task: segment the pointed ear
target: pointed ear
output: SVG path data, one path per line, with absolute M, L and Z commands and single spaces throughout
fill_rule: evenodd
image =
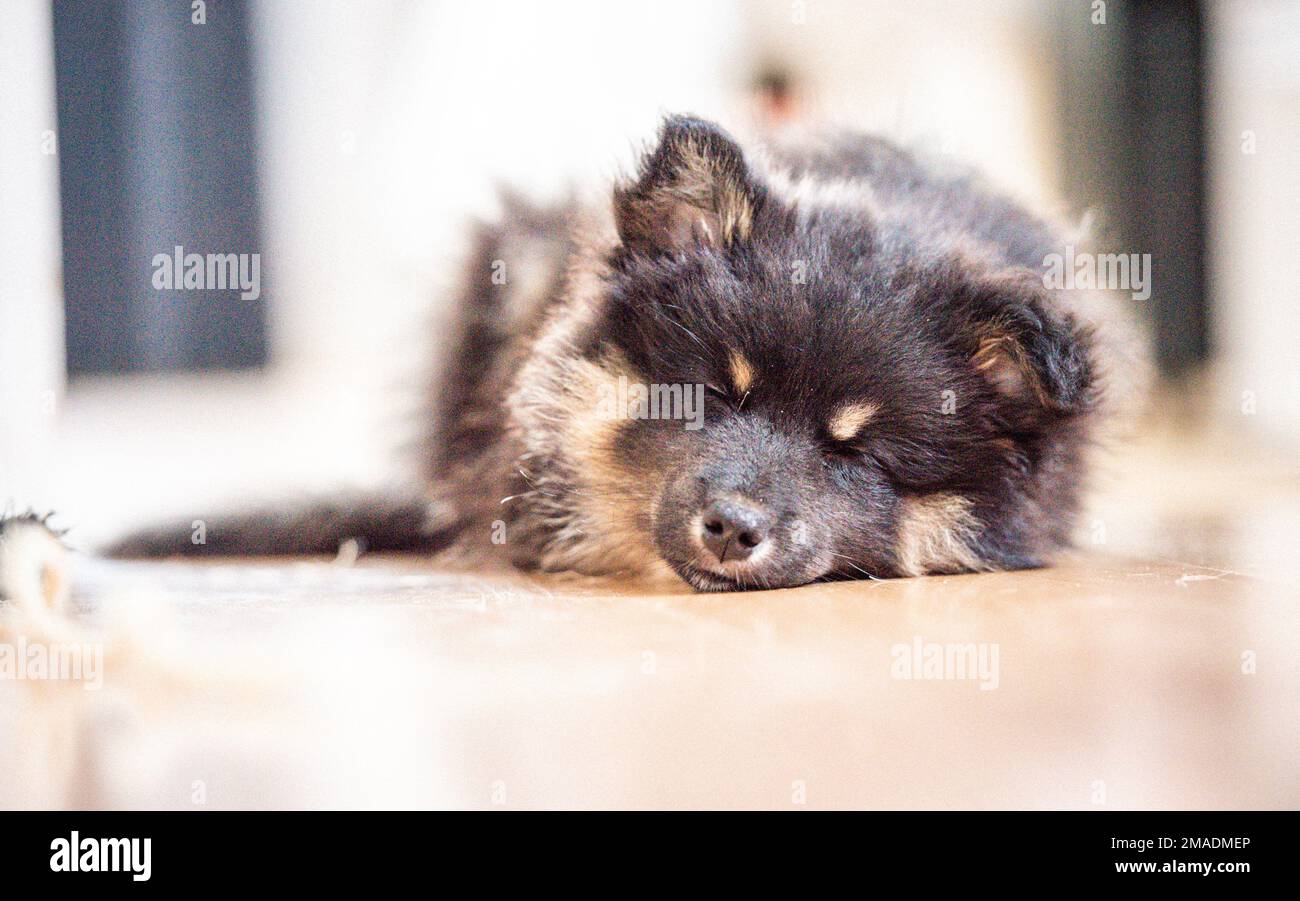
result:
M 1076 413 L 1086 410 L 1094 401 L 1095 376 L 1088 352 L 1091 336 L 1067 314 L 1054 308 L 1049 290 L 1043 285 L 1041 277 L 1028 268 L 1014 268 L 979 280 L 968 298 L 971 323 L 968 350 L 972 364 L 1001 395 L 1038 409 L 1063 413 Z
M 697 245 L 723 250 L 747 239 L 762 197 L 736 142 L 715 124 L 688 117 L 676 116 L 665 119 L 656 148 L 642 159 L 635 182 L 617 187 L 613 199 L 617 229 L 623 244 L 628 250 L 648 255 L 671 254 Z

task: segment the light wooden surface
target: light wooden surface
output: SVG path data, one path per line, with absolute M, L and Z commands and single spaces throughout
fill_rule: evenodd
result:
M 1188 442 L 1153 439 L 1133 453 L 1138 473 L 1111 486 L 1078 556 L 1056 567 L 1032 572 L 837 584 L 761 593 L 696 596 L 671 585 L 631 585 L 448 572 L 427 561 L 367 557 L 351 568 L 325 561 L 178 563 L 77 562 L 79 620 L 106 639 L 103 686 L 0 681 L 0 806 L 200 807 L 431 806 L 477 807 L 1292 808 L 1300 805 L 1300 589 L 1293 568 L 1300 481 L 1284 457 L 1227 460 Z M 898 668 L 918 644 L 972 649 L 997 665 L 981 678 L 903 679 Z

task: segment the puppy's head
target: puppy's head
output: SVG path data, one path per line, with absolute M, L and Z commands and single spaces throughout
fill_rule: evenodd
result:
M 1070 463 L 1059 435 L 1091 403 L 1092 381 L 1084 333 L 1059 312 L 1034 273 L 959 251 L 926 249 L 886 223 L 850 185 L 831 203 L 802 203 L 750 165 L 741 149 L 721 129 L 697 119 L 672 118 L 634 179 L 616 189 L 614 207 L 620 242 L 611 259 L 609 314 L 592 332 L 591 356 L 616 357 L 650 389 L 667 385 L 703 392 L 702 420 L 666 413 L 626 417 L 605 449 L 613 464 L 637 473 L 650 506 L 644 521 L 660 556 L 697 589 L 793 586 L 822 578 L 948 572 L 1033 563 L 1034 525 L 1017 505 L 1036 494 L 1036 472 Z

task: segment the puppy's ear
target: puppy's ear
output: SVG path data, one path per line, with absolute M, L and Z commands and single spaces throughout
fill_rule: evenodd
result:
M 1067 314 L 1054 308 L 1050 294 L 1039 276 L 1030 269 L 1017 267 L 977 280 L 965 294 L 963 302 L 968 323 L 966 350 L 975 369 L 1003 396 L 1032 408 L 1067 414 L 1085 411 L 1094 402 L 1095 374 L 1087 351 L 1092 337 Z
M 672 116 L 664 121 L 656 148 L 642 159 L 635 182 L 617 187 L 613 198 L 617 229 L 625 249 L 650 256 L 675 253 L 695 245 L 723 250 L 747 239 L 761 200 L 761 191 L 751 175 L 740 148 L 727 133 L 712 123 L 684 116 Z

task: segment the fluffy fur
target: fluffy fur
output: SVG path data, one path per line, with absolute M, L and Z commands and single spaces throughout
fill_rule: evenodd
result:
M 821 579 L 902 576 L 1038 566 L 1067 544 L 1086 475 L 1088 448 L 1130 392 L 1127 377 L 1141 368 L 1126 326 L 1104 297 L 1044 288 L 1043 259 L 1075 238 L 1001 196 L 967 173 L 941 174 L 884 141 L 846 133 L 746 150 L 714 123 L 672 116 L 633 176 L 614 185 L 606 204 L 539 209 L 512 198 L 503 223 L 481 229 L 467 265 L 458 334 L 430 402 L 431 437 L 422 454 L 427 490 L 421 496 L 211 522 L 206 544 L 191 544 L 189 528 L 159 529 L 119 544 L 123 554 L 331 551 L 350 537 L 390 551 L 457 547 L 477 560 L 502 559 L 524 567 L 598 574 L 674 573 L 700 590 L 790 586 Z M 620 385 L 705 387 L 702 428 L 688 428 L 684 419 L 611 416 L 608 400 Z

